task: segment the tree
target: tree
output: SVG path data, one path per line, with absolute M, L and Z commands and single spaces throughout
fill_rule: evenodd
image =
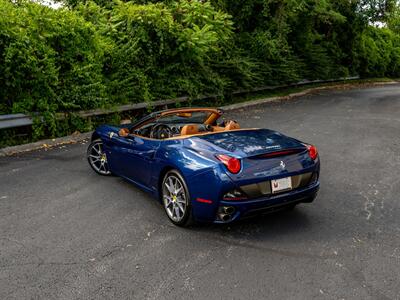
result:
M 387 22 L 391 14 L 395 11 L 399 4 L 399 0 L 359 0 L 359 8 L 358 6 L 359 11 L 366 19 L 369 23 L 383 22 L 383 23 Z

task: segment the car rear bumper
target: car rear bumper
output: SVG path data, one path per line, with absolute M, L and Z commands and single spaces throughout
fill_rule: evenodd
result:
M 220 208 L 213 223 L 229 223 L 239 219 L 247 218 L 272 212 L 281 210 L 291 205 L 299 203 L 310 203 L 316 198 L 320 185 L 318 181 L 304 188 L 295 190 L 288 192 L 252 200 L 242 201 L 220 201 Z M 234 212 L 229 215 L 231 216 L 224 221 L 220 216 L 220 212 L 227 207 L 234 209 Z

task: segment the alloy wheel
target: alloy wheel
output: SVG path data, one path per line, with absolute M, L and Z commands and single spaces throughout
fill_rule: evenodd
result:
M 165 209 L 170 219 L 177 223 L 181 222 L 185 218 L 186 212 L 188 206 L 187 197 L 183 182 L 174 174 L 170 174 L 164 179 L 162 188 L 163 194 L 163 201 Z
M 99 140 L 100 141 L 95 141 L 89 146 L 88 153 L 88 159 L 91 166 L 96 172 L 102 175 L 110 175 L 111 173 L 109 169 L 107 158 L 107 156 L 103 149 L 103 145 L 101 141 Z

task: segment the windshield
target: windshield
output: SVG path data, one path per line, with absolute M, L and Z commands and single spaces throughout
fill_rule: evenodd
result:
M 210 116 L 211 112 L 205 111 L 197 111 L 199 112 L 179 113 L 180 112 L 160 117 L 156 122 L 159 123 L 180 124 L 192 124 L 194 123 L 199 124 L 203 124 Z

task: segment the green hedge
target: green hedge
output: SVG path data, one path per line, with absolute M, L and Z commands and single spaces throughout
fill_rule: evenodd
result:
M 365 30 L 361 36 L 359 45 L 358 46 L 358 51 L 360 62 L 360 66 L 359 71 L 362 76 L 367 77 L 382 77 L 384 76 L 400 78 L 400 35 L 396 34 L 390 30 L 385 28 L 376 28 L 370 27 Z
M 325 79 L 357 74 L 365 77 L 400 76 L 400 61 L 399 8 L 394 3 L 387 14 L 373 13 L 373 5 L 367 6 L 359 1 L 327 0 L 222 0 L 202 1 L 198 0 L 134 1 L 90 1 L 68 0 L 66 7 L 56 10 L 28 1 L 0 0 L 0 114 L 21 112 L 26 113 L 39 112 L 44 121 L 35 119 L 34 136 L 54 136 L 65 130 L 56 119 L 56 112 L 71 112 L 133 102 L 140 102 L 186 95 L 219 94 L 228 99 L 233 90 L 271 84 L 280 84 L 306 79 Z M 379 28 L 371 25 L 373 15 L 386 16 L 387 28 Z
M 54 10 L 34 3 L 26 2 L 15 4 L 9 1 L 1 0 L 0 5 L 0 86 L 0 113 L 33 112 L 41 112 L 46 122 L 43 126 L 36 126 L 37 134 L 49 133 L 54 136 L 55 131 L 54 112 L 97 107 L 107 104 L 106 87 L 102 73 L 104 57 L 101 37 L 98 33 L 96 27 L 82 17 L 73 12 L 65 10 Z

